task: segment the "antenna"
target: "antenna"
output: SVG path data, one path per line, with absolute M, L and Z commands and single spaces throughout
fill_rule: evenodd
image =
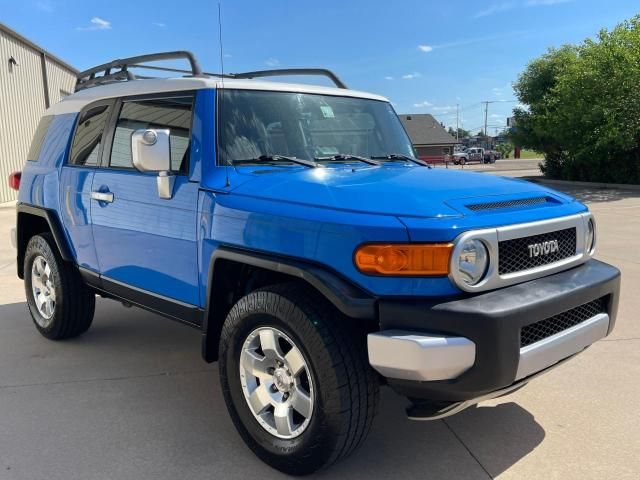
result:
M 222 106 L 224 102 L 224 60 L 223 49 L 222 32 L 221 9 L 221 0 L 218 0 L 218 12 L 219 34 L 220 61 L 221 67 L 221 76 L 222 92 L 220 96 L 220 102 L 218 106 L 219 111 L 217 117 L 221 118 L 220 114 L 222 110 Z M 225 188 L 230 187 L 229 170 L 229 159 L 225 157 Z

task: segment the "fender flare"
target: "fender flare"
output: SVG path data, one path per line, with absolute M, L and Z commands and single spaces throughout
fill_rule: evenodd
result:
M 284 274 L 305 281 L 319 292 L 340 311 L 348 317 L 365 320 L 372 320 L 377 319 L 377 298 L 371 294 L 358 287 L 335 272 L 324 266 L 302 260 L 224 246 L 217 248 L 211 257 L 209 263 L 206 304 L 202 330 L 202 356 L 209 363 L 217 360 L 219 335 L 222 325 L 217 325 L 212 323 L 214 305 L 211 300 L 215 283 L 216 265 L 220 260 L 227 260 Z
M 17 267 L 18 277 L 22 279 L 24 276 L 22 260 L 24 257 L 27 242 L 24 236 L 24 230 L 21 219 L 21 214 L 35 216 L 45 219 L 53 236 L 58 250 L 63 260 L 69 262 L 74 262 L 74 258 L 60 221 L 56 212 L 47 208 L 31 205 L 19 203 L 16 207 L 16 227 Z

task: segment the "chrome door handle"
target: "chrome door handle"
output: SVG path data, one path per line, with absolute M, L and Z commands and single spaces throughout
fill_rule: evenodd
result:
M 91 192 L 91 199 L 103 202 L 112 203 L 114 200 L 114 194 L 110 192 L 104 192 L 95 191 Z

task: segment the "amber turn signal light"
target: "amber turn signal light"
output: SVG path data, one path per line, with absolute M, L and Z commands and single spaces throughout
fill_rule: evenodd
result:
M 436 244 L 369 244 L 360 246 L 355 253 L 355 264 L 362 273 L 378 275 L 415 276 L 444 276 L 449 274 L 449 262 L 453 248 L 453 244 L 447 243 L 440 243 Z

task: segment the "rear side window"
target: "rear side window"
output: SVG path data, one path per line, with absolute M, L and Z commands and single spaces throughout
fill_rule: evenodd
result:
M 32 142 L 28 153 L 27 160 L 32 161 L 36 161 L 38 160 L 43 143 L 50 124 L 53 119 L 52 115 L 41 117 L 38 125 L 32 140 Z
M 188 162 L 193 100 L 193 96 L 183 96 L 179 97 L 128 101 L 123 102 L 117 123 L 114 136 L 110 160 L 110 166 L 116 168 L 134 168 L 132 159 L 131 138 L 134 131 L 141 129 L 166 129 L 170 130 L 171 166 L 172 171 L 186 173 L 188 169 Z
M 105 129 L 108 120 L 111 107 L 110 105 L 101 105 L 91 107 L 81 112 L 80 116 L 74 137 L 71 151 L 70 164 L 79 165 L 96 166 L 99 162 L 99 156 Z

